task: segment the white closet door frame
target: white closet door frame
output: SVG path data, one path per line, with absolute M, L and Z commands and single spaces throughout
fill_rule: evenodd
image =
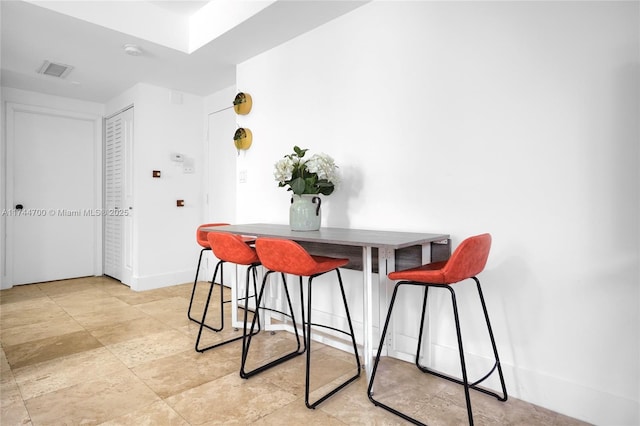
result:
M 105 214 L 103 218 L 104 238 L 104 254 L 103 258 L 105 273 L 130 286 L 133 274 L 133 206 L 133 180 L 132 176 L 133 164 L 133 105 L 105 118 L 104 145 L 104 159 L 105 163 L 104 184 L 104 198 Z M 115 164 L 108 163 L 115 160 Z M 117 152 L 112 151 L 113 147 Z M 114 146 L 109 145 L 113 142 Z

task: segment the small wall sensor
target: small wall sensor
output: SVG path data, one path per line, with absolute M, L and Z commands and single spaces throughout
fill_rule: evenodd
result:
M 182 154 L 178 153 L 174 153 L 172 154 L 171 155 L 171 160 L 175 162 L 182 162 L 184 161 L 184 157 Z

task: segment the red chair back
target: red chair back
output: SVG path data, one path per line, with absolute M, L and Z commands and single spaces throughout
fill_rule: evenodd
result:
M 455 283 L 475 276 L 484 270 L 490 251 L 492 239 L 490 234 L 486 233 L 479 235 L 470 237 L 461 242 L 445 265 L 442 269 L 445 283 Z
M 243 265 L 248 265 L 260 262 L 255 250 L 247 244 L 245 239 L 241 236 L 233 234 L 221 232 L 209 232 L 207 236 L 208 243 L 211 247 L 215 256 L 219 259 L 228 262 Z
M 307 251 L 297 243 L 290 240 L 270 238 L 258 238 L 255 245 L 258 255 L 263 266 L 271 270 L 295 275 L 306 276 L 314 274 L 316 269 L 317 263 Z
M 345 266 L 350 261 L 346 259 L 311 255 L 299 244 L 291 240 L 271 238 L 258 238 L 255 244 L 257 253 L 263 266 L 270 270 L 300 276 L 310 276 L 324 273 Z
M 198 244 L 205 248 L 209 248 L 210 246 L 207 237 L 208 232 L 202 230 L 202 228 L 209 227 L 219 226 L 223 226 L 230 225 L 227 223 L 211 223 L 207 224 L 203 224 L 198 227 L 196 233 L 196 240 Z

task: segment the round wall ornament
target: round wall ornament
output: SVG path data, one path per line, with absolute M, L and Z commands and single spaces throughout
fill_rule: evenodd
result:
M 239 92 L 236 96 L 233 102 L 234 111 L 240 115 L 244 115 L 248 114 L 251 110 L 252 106 L 252 100 L 251 96 L 247 93 L 243 92 Z
M 241 127 L 236 130 L 233 138 L 234 140 L 234 144 L 237 150 L 245 150 L 249 149 L 252 143 L 252 133 L 250 129 Z

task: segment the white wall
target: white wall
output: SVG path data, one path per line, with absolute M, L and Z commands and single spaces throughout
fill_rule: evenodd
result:
M 104 115 L 105 105 L 98 103 L 77 100 L 6 87 L 2 87 L 0 99 L 0 130 L 0 163 L 1 167 L 0 176 L 0 211 L 7 209 L 6 200 L 7 190 L 6 186 L 7 178 L 6 173 L 7 169 L 6 160 L 6 103 L 12 103 L 45 108 L 58 111 L 93 115 L 97 118 Z M 6 215 L 0 215 L 0 288 L 4 289 L 12 286 L 11 278 L 6 275 L 8 268 L 6 263 L 7 259 L 7 251 L 12 249 L 6 245 L 7 241 Z M 95 148 L 97 153 L 95 166 L 97 175 L 101 175 L 102 165 L 102 145 Z M 99 246 L 97 257 L 101 258 L 102 236 L 101 228 L 95 236 Z M 99 124 L 96 129 L 96 142 L 101 143 L 102 128 Z M 101 187 L 96 189 L 98 198 L 101 206 L 102 194 Z M 96 273 L 102 273 L 101 261 L 97 269 Z M 96 176 L 96 181 L 100 181 L 102 176 Z
M 235 121 L 236 117 L 232 103 L 236 93 L 235 85 L 212 94 L 205 98 L 205 114 L 206 136 L 204 150 L 207 163 L 204 173 L 205 177 L 205 201 L 204 222 L 209 223 L 219 222 L 228 223 L 234 223 L 236 215 L 236 160 L 238 154 L 233 143 L 233 136 L 236 129 Z
M 452 235 L 454 246 L 469 235 L 490 231 L 495 241 L 487 267 L 481 276 L 511 395 L 596 424 L 639 424 L 639 401 L 639 192 L 639 2 L 374 2 L 238 66 L 237 85 L 253 95 L 254 110 L 237 121 L 253 130 L 254 146 L 236 162 L 238 169 L 247 169 L 247 184 L 238 185 L 237 222 L 288 222 L 289 194 L 272 179 L 273 164 L 297 145 L 333 155 L 344 174 L 342 186 L 323 202 L 323 224 L 328 226 L 445 232 Z M 485 336 L 473 318 L 463 318 L 468 352 L 488 355 Z M 435 354 L 452 349 L 453 340 L 438 332 L 430 348 Z M 463 310 L 473 304 L 463 300 L 470 292 L 462 288 Z
M 202 220 L 202 185 L 205 163 L 202 159 L 203 155 L 204 127 L 202 122 L 203 110 L 203 98 L 185 93 L 177 93 L 165 88 L 144 84 L 138 84 L 107 104 L 107 115 L 133 104 L 134 112 L 133 172 L 134 176 L 133 234 L 134 256 L 131 289 L 142 290 L 188 282 L 192 280 L 199 250 L 195 240 L 195 230 Z M 181 153 L 185 160 L 194 162 L 195 173 L 185 175 L 182 164 L 170 160 L 173 153 Z M 152 170 L 161 170 L 161 178 L 152 178 Z M 177 207 L 175 202 L 180 199 L 185 201 L 185 207 Z

